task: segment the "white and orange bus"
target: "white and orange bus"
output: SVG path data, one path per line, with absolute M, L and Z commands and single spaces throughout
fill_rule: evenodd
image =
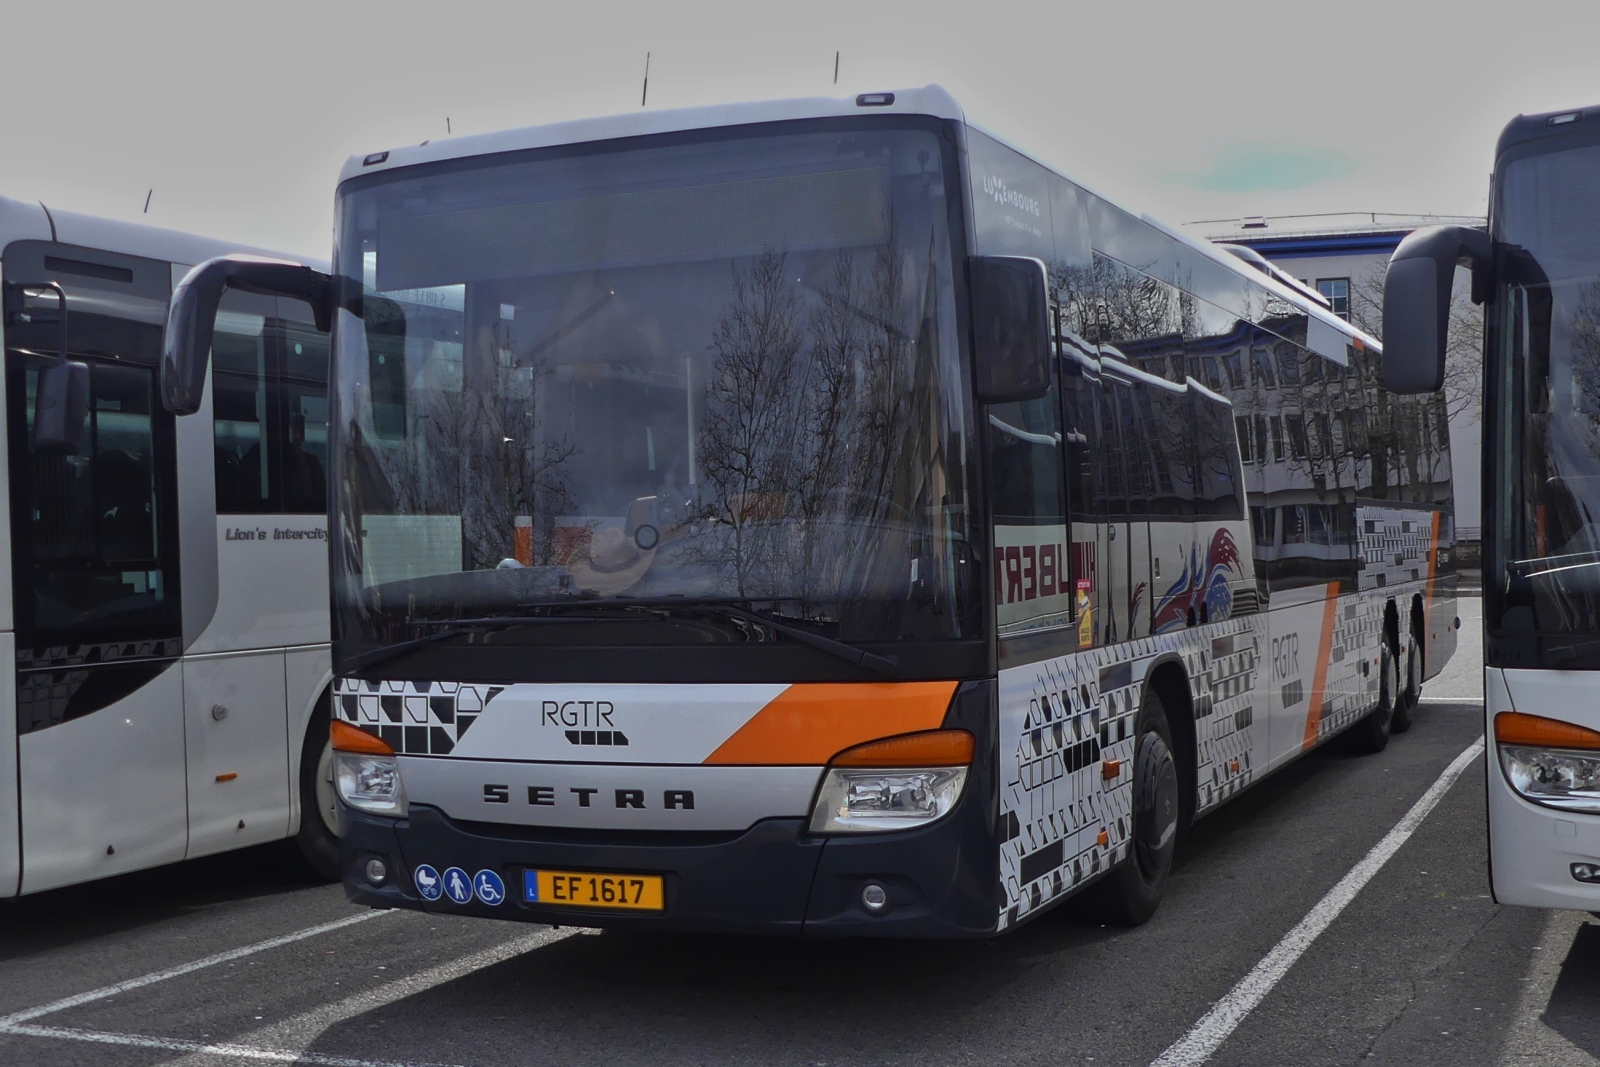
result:
M 1454 647 L 1451 486 L 1442 402 L 1391 398 L 1377 380 L 1378 345 L 1321 306 L 1233 257 L 1127 212 L 973 126 L 948 93 L 930 89 L 634 114 L 379 151 L 350 160 L 339 185 L 334 273 L 229 258 L 196 268 L 174 299 L 165 395 L 180 412 L 196 401 L 214 295 L 230 285 L 325 302 L 335 316 L 331 423 L 334 719 L 346 887 L 355 902 L 564 924 L 915 937 L 994 935 L 1085 889 L 1111 919 L 1141 923 L 1162 899 L 1177 834 L 1247 786 L 1343 731 L 1381 749 Z

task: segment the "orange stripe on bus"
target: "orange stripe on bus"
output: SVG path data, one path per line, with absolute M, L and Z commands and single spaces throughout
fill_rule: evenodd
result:
M 760 765 L 823 765 L 844 748 L 883 737 L 940 727 L 958 683 L 948 682 L 794 684 L 789 687 L 749 720 L 705 760 L 705 764 Z
M 1317 660 L 1302 747 L 1303 751 L 1311 749 L 1318 740 L 1320 719 L 1331 656 L 1331 645 L 1338 605 L 1339 582 L 1333 582 L 1328 584 Z

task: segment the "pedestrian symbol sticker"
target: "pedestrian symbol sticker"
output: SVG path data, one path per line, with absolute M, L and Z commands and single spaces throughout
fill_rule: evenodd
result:
M 443 891 L 443 885 L 438 873 L 432 866 L 424 864 L 418 866 L 414 872 L 414 881 L 418 891 L 425 900 L 434 901 L 439 899 Z
M 500 877 L 492 871 L 485 869 L 478 872 L 474 877 L 473 886 L 474 891 L 478 898 L 484 903 L 491 906 L 498 906 L 505 898 L 504 885 Z
M 471 884 L 464 870 L 455 867 L 451 867 L 445 871 L 442 877 L 444 885 L 444 891 L 451 901 L 459 905 L 465 905 L 471 902 L 473 895 Z

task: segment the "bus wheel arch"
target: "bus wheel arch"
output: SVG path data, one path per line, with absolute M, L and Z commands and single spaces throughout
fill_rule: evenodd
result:
M 1162 693 L 1172 688 L 1165 680 L 1168 670 L 1176 671 L 1185 692 L 1188 684 L 1177 663 L 1155 667 L 1144 684 L 1134 735 L 1135 748 L 1132 763 L 1132 820 L 1126 857 L 1104 877 L 1085 891 L 1084 902 L 1090 914 L 1105 923 L 1129 927 L 1141 925 L 1153 916 L 1165 894 L 1181 822 L 1183 788 L 1178 773 L 1184 761 L 1177 753 L 1171 722 L 1184 714 L 1167 707 Z
M 1357 752 L 1375 754 L 1385 749 L 1393 732 L 1400 705 L 1400 673 L 1398 647 L 1398 610 L 1392 598 L 1385 605 L 1379 645 L 1378 670 L 1378 697 L 1372 709 L 1350 729 L 1350 738 Z
M 308 719 L 300 750 L 295 783 L 300 798 L 300 825 L 293 840 L 304 864 L 321 877 L 336 881 L 340 876 L 339 841 L 333 817 L 332 753 L 328 733 L 332 704 L 331 684 L 323 688 Z
M 1164 708 L 1177 772 L 1180 803 L 1178 829 L 1180 836 L 1186 833 L 1195 818 L 1198 802 L 1198 755 L 1193 694 L 1181 660 L 1174 656 L 1157 661 L 1147 677 L 1146 689 L 1154 692 Z

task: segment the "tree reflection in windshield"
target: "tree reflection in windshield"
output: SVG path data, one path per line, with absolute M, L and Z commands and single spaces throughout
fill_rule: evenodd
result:
M 338 596 L 388 641 L 410 620 L 477 616 L 572 597 L 737 597 L 847 640 L 959 637 L 971 627 L 960 602 L 973 555 L 966 546 L 966 440 L 971 429 L 956 340 L 948 202 L 934 137 L 904 132 L 779 138 L 604 157 L 498 167 L 357 193 L 345 217 L 360 221 L 343 241 L 365 251 L 365 299 L 356 329 L 340 333 L 339 379 L 344 410 L 339 534 L 347 567 Z M 674 225 L 658 211 L 667 198 L 686 217 L 741 207 L 720 229 Z

